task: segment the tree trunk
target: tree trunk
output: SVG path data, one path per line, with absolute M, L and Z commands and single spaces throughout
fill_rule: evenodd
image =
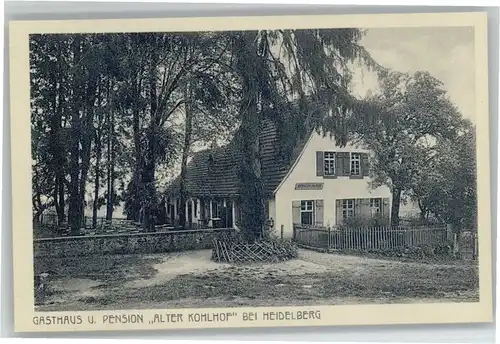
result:
M 155 165 L 153 161 L 149 161 L 145 164 L 143 173 L 142 182 L 146 199 L 144 201 L 144 226 L 147 231 L 154 231 L 156 208 L 156 190 L 154 182 L 155 178 Z M 150 152 L 147 154 L 152 154 L 150 147 Z M 151 146 L 154 144 L 150 144 Z
M 59 205 L 58 222 L 60 224 L 67 220 L 66 219 L 65 212 L 66 205 L 65 198 L 65 185 L 66 181 L 64 177 L 64 175 L 59 181 L 58 189 Z
M 420 212 L 419 216 L 421 224 L 425 224 L 426 220 L 427 220 L 427 216 L 428 212 L 427 207 L 420 201 L 418 201 L 418 205 Z
M 95 145 L 94 143 L 96 160 L 95 169 L 94 192 L 93 208 L 92 215 L 92 228 L 96 229 L 97 225 L 97 218 L 99 207 L 99 201 L 100 179 L 100 165 L 102 145 L 101 146 L 102 132 L 102 115 L 100 110 L 98 114 L 97 124 L 97 128 L 95 132 Z M 100 108 L 101 104 L 101 94 L 102 90 L 101 87 L 102 83 L 99 80 L 98 96 L 98 100 L 97 107 Z
M 53 192 L 54 204 L 56 211 L 59 226 L 64 220 L 64 208 L 61 209 L 59 199 L 59 187 L 60 181 L 59 183 L 59 178 L 56 176 L 54 184 L 55 186 Z
M 92 227 L 95 228 L 97 227 L 97 219 L 99 204 L 98 206 L 99 200 L 100 176 L 100 169 L 101 149 L 101 145 L 100 141 L 101 139 L 101 135 L 99 131 L 96 138 L 96 161 L 95 170 L 94 193 L 93 212 L 92 223 Z
M 84 221 L 85 211 L 85 196 L 87 177 L 90 166 L 90 160 L 91 140 L 88 136 L 88 132 L 92 129 L 88 128 L 84 128 L 84 138 L 82 144 L 81 168 L 80 184 L 79 188 L 80 194 L 80 211 L 82 223 L 82 227 L 86 226 L 85 225 Z
M 80 114 L 81 106 L 81 97 L 80 93 L 81 87 L 81 83 L 77 80 L 80 76 L 77 70 L 73 76 L 74 95 L 73 100 L 73 105 L 71 121 L 71 133 L 70 168 L 70 184 L 69 191 L 70 195 L 69 204 L 69 210 L 68 215 L 72 234 L 78 234 L 81 223 L 81 212 L 79 183 L 80 165 L 79 161 L 80 157 L 80 140 L 82 131 Z M 74 59 L 73 60 L 75 68 L 77 63 L 80 59 L 80 38 L 75 36 L 73 44 Z
M 137 72 L 136 76 L 137 80 L 134 82 L 133 113 L 133 137 L 135 153 L 135 170 L 133 174 L 132 189 L 133 187 L 132 205 L 131 210 L 134 221 L 138 222 L 140 221 L 141 201 L 140 187 L 141 173 L 141 167 L 143 163 L 143 157 L 141 153 L 140 132 L 140 109 L 138 105 L 140 95 L 140 91 L 141 83 L 140 77 Z
M 240 176 L 241 214 L 241 226 L 248 239 L 253 240 L 262 234 L 264 228 L 265 218 L 265 209 L 262 178 L 261 177 L 260 148 L 259 139 L 261 120 L 261 114 L 258 110 L 259 89 L 258 62 L 257 48 L 255 44 L 256 32 L 244 32 L 236 40 L 235 51 L 237 55 L 236 60 L 237 69 L 242 78 L 243 84 L 243 98 L 240 112 L 242 117 L 241 126 L 241 137 L 240 142 L 243 155 L 241 163 Z
M 108 122 L 109 126 L 108 137 L 108 150 L 107 154 L 108 158 L 107 185 L 106 220 L 111 221 L 113 216 L 114 206 L 114 195 L 115 191 L 114 186 L 114 154 L 115 156 L 114 147 L 114 116 L 113 101 L 111 101 L 111 106 L 110 111 L 108 114 Z
M 96 97 L 96 76 L 92 74 L 89 77 L 86 96 L 86 108 L 87 106 L 82 133 L 82 142 L 81 165 L 80 188 L 80 210 L 82 222 L 82 227 L 86 227 L 85 218 L 85 206 L 86 208 L 85 195 L 87 182 L 87 178 L 90 167 L 92 141 L 94 137 L 93 133 L 94 117 L 94 109 Z
M 399 214 L 401 198 L 401 192 L 402 194 L 401 188 L 395 187 L 393 188 L 392 197 L 391 218 L 391 226 L 399 226 Z
M 56 89 L 53 102 L 54 114 L 49 121 L 50 131 L 50 145 L 53 156 L 53 168 L 55 175 L 53 196 L 58 220 L 58 224 L 62 224 L 65 220 L 65 173 L 66 157 L 64 151 L 62 132 L 62 110 L 64 98 L 62 84 L 64 81 L 62 75 L 56 72 L 53 82 Z M 62 59 L 60 55 L 58 59 Z
M 80 204 L 79 176 L 79 142 L 76 130 L 73 130 L 73 133 L 76 137 L 73 139 L 70 159 L 70 189 L 69 206 L 68 215 L 72 232 L 76 233 L 79 231 L 81 223 Z M 79 125 L 74 123 L 75 127 Z
M 184 96 L 186 101 L 185 106 L 185 121 L 184 140 L 181 163 L 180 186 L 180 207 L 179 211 L 180 221 L 180 227 L 185 229 L 186 225 L 186 184 L 185 186 L 187 171 L 187 160 L 189 155 L 191 143 L 192 129 L 192 123 L 193 115 L 189 104 L 190 100 L 190 92 L 189 85 L 186 85 L 185 90 Z
M 58 178 L 56 175 L 55 179 L 54 184 L 55 185 L 53 191 L 54 207 L 55 207 L 58 220 L 58 224 L 60 224 L 61 223 L 63 219 L 60 218 L 59 196 L 59 187 Z
M 145 199 L 143 200 L 144 208 L 144 226 L 147 231 L 154 231 L 156 208 L 155 170 L 156 164 L 156 157 L 157 115 L 158 100 L 157 89 L 157 59 L 158 57 L 153 48 L 149 69 L 149 84 L 151 121 L 148 133 L 148 144 L 147 151 L 145 155 L 145 160 L 142 178 L 142 182 L 145 190 L 144 195 Z

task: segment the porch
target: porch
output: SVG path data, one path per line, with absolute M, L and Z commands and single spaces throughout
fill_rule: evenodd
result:
M 190 197 L 186 199 L 185 210 L 185 225 L 186 229 L 208 228 L 236 228 L 238 223 L 239 215 L 237 200 L 232 198 L 202 197 Z M 168 197 L 166 201 L 166 212 L 168 221 L 176 227 L 180 224 L 180 197 Z

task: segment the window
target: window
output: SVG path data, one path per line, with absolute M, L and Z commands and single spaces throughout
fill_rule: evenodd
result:
M 350 167 L 351 165 L 350 172 L 353 177 L 354 176 L 360 176 L 361 174 L 361 154 L 359 153 L 351 153 L 350 162 Z
M 331 152 L 324 152 L 324 175 L 329 176 L 335 175 L 335 153 Z
M 370 212 L 372 217 L 374 217 L 380 215 L 381 211 L 381 199 L 379 198 L 371 198 L 370 201 Z
M 177 199 L 176 202 L 176 215 L 180 215 L 180 199 Z
M 212 218 L 219 218 L 221 217 L 220 210 L 220 206 L 219 202 L 215 201 L 212 201 Z
M 314 206 L 314 202 L 312 200 L 310 201 L 301 201 L 301 224 L 304 225 L 312 225 L 313 223 Z
M 354 199 L 346 199 L 342 201 L 342 217 L 344 221 L 350 218 L 354 217 L 355 213 L 354 208 L 355 210 L 355 203 Z

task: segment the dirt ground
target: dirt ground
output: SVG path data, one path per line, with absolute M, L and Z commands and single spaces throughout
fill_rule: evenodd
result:
M 299 259 L 275 264 L 264 264 L 236 265 L 216 263 L 210 260 L 211 250 L 203 250 L 178 253 L 143 256 L 121 255 L 67 259 L 58 261 L 38 260 L 35 264 L 36 272 L 49 272 L 48 291 L 38 301 L 37 310 L 47 311 L 124 309 L 175 308 L 207 307 L 328 305 L 337 304 L 438 302 L 479 301 L 477 265 L 467 264 L 428 264 L 404 262 L 322 253 L 300 249 Z

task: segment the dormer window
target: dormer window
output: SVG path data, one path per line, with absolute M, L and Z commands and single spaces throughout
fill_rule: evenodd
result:
M 350 158 L 350 172 L 351 176 L 361 176 L 361 154 L 359 153 L 351 153 Z
M 336 174 L 335 170 L 336 160 L 335 153 L 333 152 L 324 152 L 324 175 L 327 176 L 332 176 Z

